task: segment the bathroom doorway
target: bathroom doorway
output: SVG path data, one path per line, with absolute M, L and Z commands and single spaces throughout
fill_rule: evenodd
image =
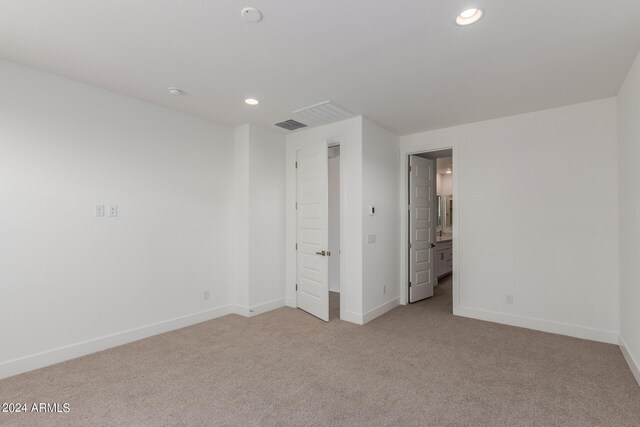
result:
M 432 300 L 430 306 L 437 302 L 438 308 L 453 311 L 453 232 L 455 207 L 453 189 L 453 153 L 451 149 L 412 154 L 408 156 L 407 193 L 408 206 L 407 219 L 407 272 L 408 282 L 406 298 L 410 304 L 427 299 Z

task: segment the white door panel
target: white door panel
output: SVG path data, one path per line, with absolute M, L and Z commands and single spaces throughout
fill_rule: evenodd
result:
M 409 255 L 409 275 L 410 279 L 409 296 L 409 303 L 433 296 L 433 290 L 435 283 L 435 265 L 433 257 L 435 244 L 436 212 L 435 206 L 436 200 L 436 180 L 435 161 L 415 156 L 410 156 L 409 191 L 409 240 L 410 244 Z
M 326 253 L 328 246 L 328 158 L 327 145 L 324 140 L 308 147 L 298 150 L 297 155 L 297 253 L 297 303 L 298 307 L 323 320 L 329 321 L 328 276 L 328 257 L 317 253 Z

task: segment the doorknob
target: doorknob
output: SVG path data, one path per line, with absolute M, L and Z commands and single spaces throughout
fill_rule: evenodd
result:
M 434 248 L 436 245 L 432 243 L 431 244 L 431 248 Z
M 326 251 L 325 252 L 324 250 L 320 252 L 316 252 L 317 255 L 326 256 Z

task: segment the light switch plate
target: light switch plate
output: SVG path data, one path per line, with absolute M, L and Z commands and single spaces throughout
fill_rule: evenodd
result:
M 104 217 L 105 213 L 105 206 L 103 205 L 95 205 L 95 208 L 94 213 L 95 217 Z
M 109 206 L 108 215 L 110 217 L 117 217 L 118 215 L 118 205 L 111 205 Z
M 375 243 L 376 241 L 376 235 L 374 234 L 369 234 L 368 237 L 368 243 Z

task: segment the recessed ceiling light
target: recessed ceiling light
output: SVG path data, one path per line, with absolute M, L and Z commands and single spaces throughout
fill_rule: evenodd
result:
M 256 23 L 262 20 L 262 13 L 258 10 L 252 7 L 246 7 L 241 10 L 241 15 L 247 22 Z
M 259 101 L 256 99 L 252 98 L 248 98 L 243 101 L 246 103 L 246 104 L 254 106 L 259 104 Z
M 461 12 L 456 19 L 456 24 L 460 26 L 464 26 L 472 24 L 478 21 L 483 16 L 483 12 L 481 9 L 473 8 L 468 8 Z
M 178 96 L 184 94 L 184 92 L 182 89 L 175 87 L 169 87 L 168 90 L 169 93 L 174 96 Z
M 476 8 L 471 8 L 464 10 L 460 15 L 461 17 L 466 18 L 470 18 L 474 15 L 476 14 L 477 10 Z

